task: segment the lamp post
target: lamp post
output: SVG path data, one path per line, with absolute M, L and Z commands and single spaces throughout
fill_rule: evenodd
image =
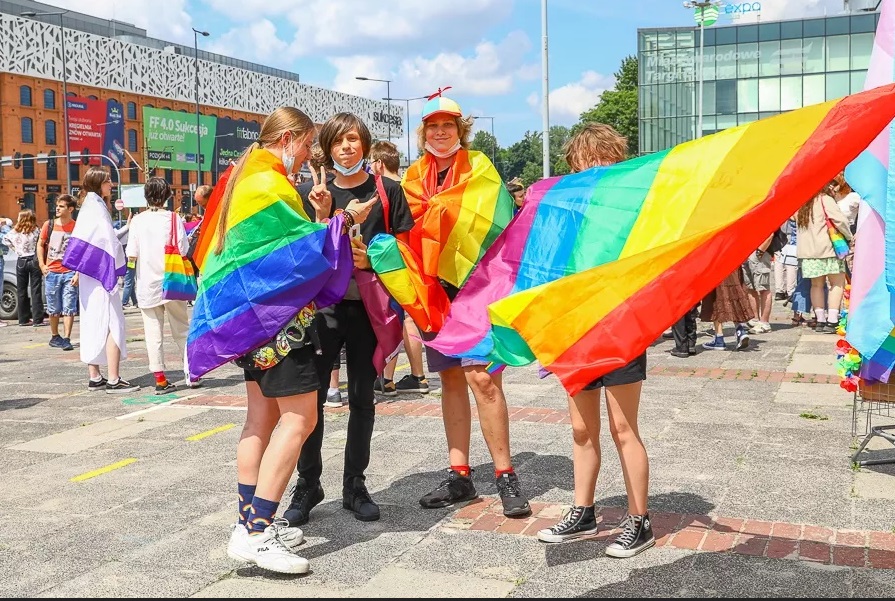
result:
M 496 138 L 494 134 L 494 116 L 474 116 L 473 118 L 477 120 L 480 119 L 489 119 L 491 123 L 492 149 L 492 163 L 496 166 Z
M 197 171 L 196 190 L 201 184 L 201 140 L 200 117 L 199 80 L 198 47 L 198 36 L 209 37 L 209 32 L 192 28 L 194 35 L 194 54 L 195 76 L 196 115 L 197 133 L 197 149 L 196 157 Z M 191 194 L 189 210 L 191 213 L 194 194 Z
M 391 140 L 391 127 L 390 98 L 390 86 L 391 80 L 373 78 L 361 76 L 357 76 L 355 79 L 363 81 L 372 81 L 383 82 L 387 84 L 387 105 L 388 109 L 387 110 L 388 114 L 387 121 L 388 132 L 387 136 L 389 141 Z
M 542 95 L 543 102 L 542 111 L 542 126 L 543 132 L 542 149 L 543 177 L 546 178 L 550 177 L 550 151 L 549 128 L 549 74 L 548 51 L 547 0 L 542 0 L 541 4 L 542 22 Z
M 65 31 L 63 17 L 70 10 L 60 10 L 62 11 L 42 12 L 28 11 L 20 13 L 20 16 L 33 18 L 47 16 L 59 16 L 61 46 L 62 74 L 62 95 L 64 130 L 64 148 L 67 159 L 66 163 L 66 192 L 71 194 L 71 172 L 68 164 L 70 160 L 69 135 L 69 120 L 67 102 L 67 81 L 66 64 Z
M 688 0 L 683 2 L 684 7 L 690 9 L 698 9 L 696 19 L 699 26 L 700 36 L 699 56 L 698 61 L 699 65 L 698 86 L 697 115 L 697 123 L 696 138 L 701 138 L 703 134 L 703 105 L 704 83 L 704 41 L 705 21 L 713 16 L 706 16 L 706 9 L 711 8 L 714 12 L 714 19 L 717 19 L 717 8 L 722 3 L 718 0 L 708 0 L 704 1 Z
M 405 98 L 396 98 L 386 97 L 382 98 L 390 103 L 392 100 L 397 101 L 404 101 L 406 104 L 405 120 L 406 119 L 407 151 L 407 161 L 408 167 L 411 162 L 410 151 L 409 105 L 409 102 L 415 100 L 427 99 L 429 96 L 419 96 L 421 97 Z

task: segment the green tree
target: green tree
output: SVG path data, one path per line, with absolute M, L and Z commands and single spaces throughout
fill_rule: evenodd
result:
M 627 138 L 630 156 L 637 156 L 639 149 L 638 106 L 638 62 L 635 56 L 627 56 L 622 62 L 619 71 L 615 73 L 616 82 L 614 88 L 603 93 L 598 104 L 581 115 L 579 124 L 575 129 L 588 122 L 596 122 L 610 125 Z
M 479 130 L 475 134 L 471 143 L 470 144 L 470 148 L 481 152 L 494 162 L 496 162 L 498 155 L 497 150 L 498 150 L 496 138 L 491 135 L 490 133 L 483 130 Z

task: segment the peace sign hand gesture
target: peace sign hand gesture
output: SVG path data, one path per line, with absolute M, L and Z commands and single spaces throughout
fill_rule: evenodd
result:
M 319 175 L 312 169 L 310 170 L 313 182 L 313 186 L 309 194 L 309 201 L 316 213 L 316 220 L 319 222 L 330 217 L 332 206 L 332 196 L 327 187 L 325 167 L 321 166 Z

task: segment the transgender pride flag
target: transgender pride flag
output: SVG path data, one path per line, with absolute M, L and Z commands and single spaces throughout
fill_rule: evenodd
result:
M 895 160 L 895 121 L 856 159 L 845 169 L 846 180 L 863 199 L 860 206 L 855 245 L 854 267 L 846 339 L 863 357 L 860 376 L 869 382 L 888 381 L 895 364 L 895 260 Z M 865 90 L 895 82 L 895 0 L 883 0 L 881 17 L 865 85 Z

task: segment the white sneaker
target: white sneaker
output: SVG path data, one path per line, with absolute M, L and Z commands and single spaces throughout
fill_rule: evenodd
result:
M 273 525 L 266 528 L 262 534 L 249 534 L 245 526 L 239 525 L 233 529 L 227 550 L 228 556 L 233 559 L 249 562 L 269 571 L 288 574 L 303 574 L 309 572 L 309 561 L 293 553 L 283 542 L 279 536 L 279 528 Z
M 328 391 L 326 400 L 324 403 L 324 407 L 337 408 L 342 407 L 344 403 L 343 402 L 342 395 L 339 390 L 331 391 Z
M 279 539 L 288 548 L 293 552 L 304 542 L 303 531 L 298 527 L 294 527 L 290 526 L 288 520 L 281 517 L 276 517 L 273 521 L 273 527 L 276 528 Z
M 768 322 L 757 322 L 748 330 L 752 334 L 759 334 L 771 332 L 772 328 Z

